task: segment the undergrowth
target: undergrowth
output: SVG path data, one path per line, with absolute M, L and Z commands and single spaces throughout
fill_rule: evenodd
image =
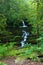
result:
M 14 45 L 16 43 L 14 42 L 10 42 L 8 46 L 7 47 L 4 43 L 4 45 L 0 45 L 0 59 L 2 59 L 4 57 L 12 56 L 16 57 L 16 61 L 19 60 L 19 61 L 25 59 L 29 59 L 33 61 L 40 61 L 39 57 L 37 56 L 42 55 L 43 55 L 43 40 L 41 40 L 40 45 L 41 46 L 35 45 L 31 45 L 31 42 L 30 44 L 26 44 L 25 47 L 17 49 L 16 49 Z
M 0 65 L 7 65 L 5 63 L 1 62 L 0 61 Z

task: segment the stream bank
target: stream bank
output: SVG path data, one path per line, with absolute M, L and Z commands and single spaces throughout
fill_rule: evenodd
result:
M 20 61 L 22 62 L 15 63 L 15 58 L 13 57 L 7 57 L 7 58 L 0 60 L 2 62 L 6 63 L 8 65 L 43 65 L 43 62 L 33 62 L 28 59 L 26 60 Z

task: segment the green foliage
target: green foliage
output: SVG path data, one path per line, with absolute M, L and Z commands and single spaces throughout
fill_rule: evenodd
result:
M 5 63 L 1 62 L 0 61 L 0 65 L 7 65 Z
M 4 29 L 5 31 L 6 21 L 7 20 L 6 17 L 2 14 L 0 14 L 0 34 Z
M 0 59 L 7 56 L 15 56 L 17 59 L 16 60 L 20 59 L 18 60 L 22 61 L 21 60 L 29 58 L 30 59 L 33 61 L 39 61 L 41 60 L 37 57 L 40 55 L 43 55 L 43 45 L 42 43 L 39 47 L 36 45 L 32 46 L 30 43 L 27 47 L 27 44 L 24 48 L 20 48 L 18 49 L 14 48 L 14 46 L 15 48 L 14 43 L 9 43 L 9 45 L 7 47 L 6 45 L 0 46 Z
M 8 47 L 7 44 L 3 45 L 0 45 L 0 59 L 3 57 L 9 56 L 9 50 L 10 52 L 14 45 L 14 41 L 13 43 L 9 43 Z
M 0 0 L 1 4 L 0 11 L 1 12 L 0 15 L 0 21 L 1 19 L 0 26 L 0 32 L 1 34 L 3 29 L 4 31 L 3 32 L 7 30 L 8 31 L 9 30 L 10 31 L 8 28 L 8 30 L 4 28 L 7 26 L 10 27 L 10 23 L 11 24 L 11 28 L 12 27 L 18 26 L 16 27 L 20 26 L 20 22 L 24 19 L 27 18 L 29 24 L 30 23 L 31 23 L 33 28 L 32 30 L 32 34 L 36 34 L 37 33 L 41 35 L 42 34 L 43 36 L 43 24 L 42 26 L 43 22 L 43 1 L 41 0 L 36 1 L 38 0 L 31 0 L 25 1 L 27 0 L 20 0 L 22 1 L 18 0 L 7 0 L 9 1 L 5 0 Z M 7 23 L 8 21 L 9 25 L 7 25 L 6 21 Z M 11 30 L 11 31 L 14 30 L 13 27 Z M 12 25 L 12 23 L 13 23 L 13 24 Z
M 29 48 L 24 48 L 18 51 L 17 55 L 18 55 L 16 60 L 15 63 L 17 60 L 20 61 L 27 58 L 31 59 L 33 61 L 40 61 L 39 57 L 38 57 L 41 53 L 42 55 L 43 53 L 42 54 L 43 49 L 42 47 L 34 46 L 29 47 L 31 48 L 27 47 Z M 24 51 L 24 49 L 25 49 L 25 50 Z
M 15 33 L 14 27 L 15 27 L 16 25 L 18 30 L 18 25 L 19 27 L 21 21 L 26 18 L 27 18 L 27 19 L 26 23 L 28 20 L 28 24 L 32 24 L 32 26 L 33 28 L 31 33 L 34 34 L 40 35 L 39 36 L 38 40 L 37 38 L 36 40 L 38 41 L 39 47 L 37 45 L 35 46 L 30 45 L 32 44 L 27 45 L 29 44 L 25 45 L 25 47 L 17 50 L 14 48 L 14 44 L 16 44 L 16 42 L 10 42 L 7 47 L 7 43 L 6 45 L 2 45 L 2 47 L 0 44 L 0 58 L 7 56 L 18 56 L 16 57 L 21 59 L 23 56 L 24 59 L 29 58 L 33 60 L 37 59 L 38 60 L 39 60 L 38 57 L 38 55 L 42 54 L 43 56 L 43 0 L 37 0 L 39 1 L 35 0 L 0 0 L 0 7 L 1 5 L 0 9 L 0 13 L 1 11 L 0 16 L 0 33 L 1 36 L 2 35 L 2 37 L 0 36 L 0 41 L 2 39 L 3 39 L 3 36 L 4 34 L 6 36 L 4 37 L 11 36 L 9 35 Z M 14 38 L 14 36 L 11 38 L 8 39 L 13 39 L 14 40 L 18 38 L 18 36 L 15 36 Z M 18 33 L 20 33 L 16 31 L 16 34 Z M 9 28 L 11 25 L 11 29 Z M 7 26 L 8 28 L 9 29 L 6 28 Z M 11 30 L 14 30 L 14 31 L 13 31 Z M 3 63 L 2 65 L 4 65 Z M 20 39 L 20 36 L 19 37 Z

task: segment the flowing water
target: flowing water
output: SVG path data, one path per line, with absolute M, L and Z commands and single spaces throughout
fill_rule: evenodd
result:
M 21 43 L 21 47 L 24 47 L 28 36 L 29 36 L 29 32 L 25 31 L 27 30 L 22 29 L 23 36 L 22 34 L 23 41 L 22 39 Z M 23 23 L 22 27 L 24 28 L 28 27 L 27 24 L 26 26 L 24 21 L 22 21 L 22 25 Z
M 27 24 L 26 26 L 24 21 L 22 21 L 23 26 L 21 27 L 27 27 Z

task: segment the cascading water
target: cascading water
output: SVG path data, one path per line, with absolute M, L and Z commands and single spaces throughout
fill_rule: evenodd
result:
M 22 22 L 23 26 L 21 27 L 27 27 L 24 22 L 23 20 Z
M 25 45 L 25 43 L 29 34 L 28 32 L 23 29 L 23 31 L 22 29 L 23 35 L 22 36 L 23 40 L 21 42 L 21 47 L 24 47 Z M 23 27 L 22 25 L 23 28 L 26 27 L 28 26 L 26 26 L 24 21 L 22 21 Z

